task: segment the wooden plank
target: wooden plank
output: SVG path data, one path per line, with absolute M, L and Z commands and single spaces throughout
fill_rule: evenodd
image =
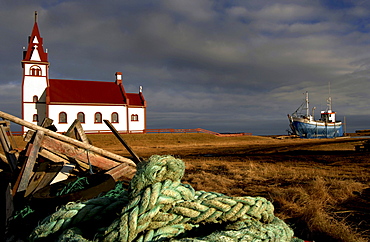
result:
M 2 208 L 0 214 L 1 221 L 0 226 L 0 235 L 4 240 L 2 241 L 5 241 L 5 233 L 10 219 L 14 214 L 13 215 L 14 210 L 13 197 L 11 193 L 11 185 L 7 179 L 0 178 L 0 193 L 1 191 L 0 200 L 0 207 Z
M 30 142 L 35 132 L 34 130 L 28 130 L 24 136 L 23 140 L 26 142 Z
M 54 163 L 46 173 L 44 176 L 44 177 L 38 186 L 33 193 L 34 193 L 41 189 L 50 184 L 57 175 L 62 169 L 63 168 L 63 164 L 61 163 Z
M 42 180 L 44 177 L 46 173 L 45 171 L 47 167 L 43 167 L 48 165 L 45 163 L 41 163 L 40 165 L 44 170 L 39 171 L 35 171 L 32 176 L 26 190 L 24 197 L 26 197 L 32 193 L 37 188 L 39 184 Z
M 6 156 L 1 153 L 0 154 L 0 159 L 4 162 L 8 164 L 8 162 Z
M 74 145 L 80 148 L 87 149 L 94 152 L 95 153 L 117 161 L 118 162 L 127 163 L 136 166 L 134 162 L 131 160 L 118 155 L 99 148 L 82 142 L 66 136 L 52 131 L 42 127 L 36 125 L 16 117 L 6 113 L 0 111 L 0 117 L 5 119 L 10 120 L 10 121 L 34 130 L 40 130 L 44 132 L 44 134 L 54 138 Z
M 104 121 L 105 123 L 110 129 L 123 146 L 126 148 L 133 157 L 133 161 L 137 164 L 141 162 L 140 158 L 139 158 L 133 150 L 125 141 L 122 137 L 110 122 L 111 121 L 105 120 Z
M 10 122 L 7 120 L 5 120 L 0 122 L 0 125 L 4 127 L 5 131 L 6 132 L 8 137 L 9 137 L 11 146 L 12 146 L 12 149 L 18 149 L 18 147 L 15 140 L 10 128 Z
M 106 172 L 106 174 L 107 174 L 111 175 L 114 180 L 117 181 L 123 181 L 127 183 L 129 183 L 135 174 L 136 172 L 136 170 L 134 170 L 129 166 L 126 164 L 124 163 L 117 166 Z
M 11 145 L 7 137 L 7 136 L 4 126 L 0 125 L 0 137 L 2 145 L 4 152 L 8 152 L 12 149 L 11 146 Z
M 42 142 L 42 147 L 54 153 L 58 153 L 74 159 L 77 159 L 87 164 L 92 163 L 90 164 L 104 170 L 108 170 L 121 164 L 121 163 L 96 154 L 90 150 L 86 149 L 82 149 L 61 141 L 48 136 L 45 136 Z M 132 169 L 136 171 L 136 167 L 134 163 L 130 159 L 122 157 L 125 162 L 124 163 L 128 165 Z
M 5 127 L 6 129 L 6 131 L 10 131 L 10 122 L 7 120 L 1 120 L 0 123 L 0 125 Z
M 47 128 L 53 125 L 53 120 L 47 117 L 45 117 L 42 122 L 41 125 L 42 127 Z
M 8 139 L 6 132 L 6 128 L 4 126 L 0 125 L 0 141 L 2 145 L 3 150 L 7 159 L 10 168 L 13 173 L 16 169 L 17 163 L 17 159 L 15 153 L 16 152 L 12 152 L 13 150 L 12 146 Z
M 40 189 L 50 184 L 51 181 L 53 180 L 63 167 L 64 163 L 63 162 L 55 163 L 51 161 L 45 161 L 41 163 L 40 162 L 38 168 L 34 173 L 31 179 L 27 188 L 24 196 L 26 197 L 34 193 Z
M 36 159 L 38 157 L 38 153 L 41 146 L 42 141 L 44 137 L 44 132 L 40 130 L 36 132 L 33 142 L 31 147 L 30 145 L 29 155 L 26 159 L 24 164 L 23 167 L 24 167 L 21 177 L 18 188 L 17 187 L 17 192 L 25 191 L 28 185 Z
M 85 133 L 82 126 L 80 121 L 77 119 L 76 118 L 65 134 L 66 136 L 70 137 L 75 138 L 78 140 L 82 141 L 84 143 L 90 144 L 90 142 Z
M 57 154 L 50 151 L 46 149 L 42 149 L 39 153 L 39 155 L 45 158 L 55 162 L 62 162 L 65 164 L 70 163 L 74 163 L 86 170 L 90 168 L 90 166 L 89 165 L 78 160 L 64 155 L 59 153 Z

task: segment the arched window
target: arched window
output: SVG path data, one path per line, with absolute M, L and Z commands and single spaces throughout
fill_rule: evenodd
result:
M 67 123 L 67 114 L 64 112 L 60 112 L 59 115 L 59 123 Z
M 33 102 L 38 102 L 38 97 L 39 96 L 35 95 L 33 97 Z
M 132 114 L 131 117 L 131 121 L 139 121 L 138 116 L 137 114 Z
M 31 121 L 35 122 L 38 122 L 38 114 L 33 114 L 33 120 Z
M 118 117 L 118 113 L 117 112 L 113 112 L 111 115 L 111 122 L 114 123 L 118 123 L 119 121 Z
M 42 71 L 40 67 L 36 65 L 32 66 L 31 65 L 30 71 L 30 75 L 33 76 L 40 76 L 42 75 Z
M 102 123 L 102 114 L 100 112 L 96 112 L 98 113 L 95 113 L 94 122 L 97 123 Z
M 77 115 L 77 118 L 81 123 L 85 123 L 85 114 L 83 112 L 79 112 Z

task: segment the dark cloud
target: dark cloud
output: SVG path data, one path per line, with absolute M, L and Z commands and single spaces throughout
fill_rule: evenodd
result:
M 22 47 L 27 44 L 27 38 L 32 28 L 34 11 L 38 11 L 38 21 L 45 48 L 49 49 L 50 72 L 52 78 L 66 78 L 113 81 L 115 71 L 123 71 L 126 90 L 135 93 L 142 84 L 148 104 L 148 128 L 183 128 L 200 127 L 222 132 L 232 132 L 243 131 L 258 134 L 283 134 L 288 126 L 286 114 L 294 111 L 303 100 L 305 90 L 310 92 L 311 102 L 317 109 L 324 108 L 329 91 L 328 86 L 330 82 L 334 108 L 338 113 L 339 118 L 349 117 L 348 128 L 367 129 L 368 102 L 370 55 L 367 50 L 370 46 L 370 4 L 365 1 L 305 0 L 269 0 L 233 1 L 195 0 L 95 1 L 22 1 L 0 2 L 1 59 L 0 88 L 1 110 L 20 114 L 20 96 Z

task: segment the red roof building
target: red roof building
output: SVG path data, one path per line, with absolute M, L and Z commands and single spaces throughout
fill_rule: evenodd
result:
M 115 81 L 108 82 L 102 81 L 51 79 L 49 77 L 49 68 L 48 55 L 43 46 L 43 38 L 41 38 L 37 22 L 37 13 L 35 13 L 35 20 L 31 35 L 28 40 L 28 47 L 24 49 L 22 64 L 23 71 L 22 94 L 22 117 L 23 119 L 40 125 L 45 117 L 53 119 L 58 132 L 65 132 L 76 119 L 80 120 L 85 132 L 91 132 L 108 131 L 109 129 L 102 121 L 105 119 L 110 120 L 117 130 L 121 132 L 144 132 L 146 127 L 146 102 L 143 95 L 141 86 L 138 93 L 126 93 L 125 89 L 122 83 L 122 73 L 117 71 Z

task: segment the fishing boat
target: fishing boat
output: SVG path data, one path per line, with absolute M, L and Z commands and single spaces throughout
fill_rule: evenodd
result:
M 295 112 L 290 115 L 288 113 L 288 118 L 290 122 L 291 133 L 298 136 L 302 138 L 330 138 L 339 137 L 343 136 L 343 131 L 342 122 L 336 120 L 336 113 L 332 109 L 332 104 L 330 95 L 327 101 L 327 108 L 325 111 L 321 111 L 321 116 L 319 120 L 315 120 L 314 115 L 315 106 L 312 110 L 312 114 L 310 113 L 309 102 L 309 95 L 306 91 L 305 100 L 301 105 Z

